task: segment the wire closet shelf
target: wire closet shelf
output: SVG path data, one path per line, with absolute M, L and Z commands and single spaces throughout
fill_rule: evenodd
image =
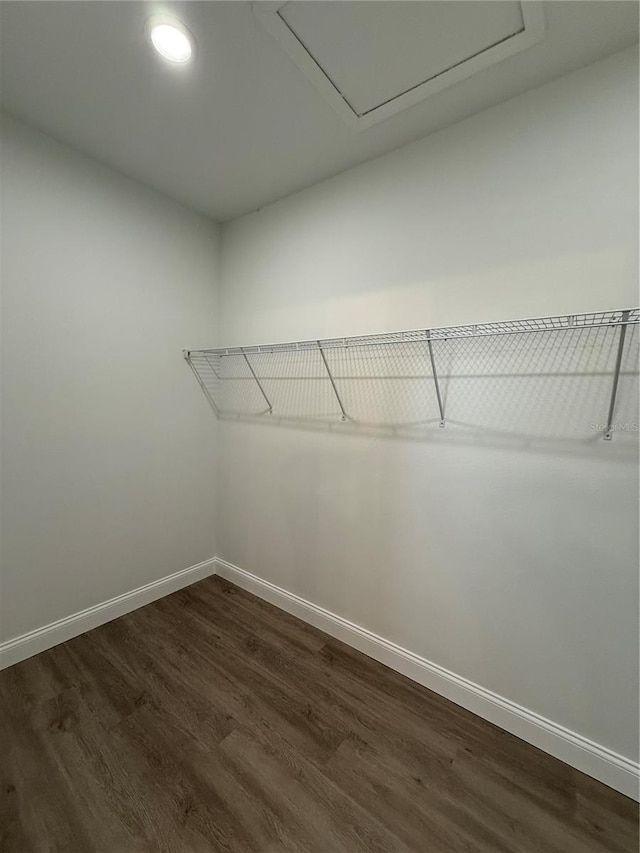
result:
M 576 432 L 600 433 L 609 441 L 616 430 L 637 431 L 638 328 L 640 308 L 386 333 L 382 334 L 246 346 L 184 350 L 184 355 L 214 411 L 221 417 L 261 417 L 265 414 L 298 421 L 339 422 L 396 429 L 451 425 L 521 434 L 576 436 Z

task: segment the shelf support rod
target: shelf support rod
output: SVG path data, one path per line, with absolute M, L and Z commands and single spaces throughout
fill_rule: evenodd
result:
M 438 404 L 440 416 L 440 421 L 439 425 L 441 429 L 445 427 L 445 422 L 444 407 L 441 395 L 434 357 L 430 330 L 425 330 L 430 359 Z
M 347 415 L 338 391 L 322 347 L 319 340 L 317 342 L 320 353 L 322 359 L 330 381 L 341 411 L 341 417 L 342 421 L 347 421 Z
M 628 321 L 630 313 L 627 309 L 622 314 L 618 347 L 615 366 L 613 383 L 608 414 L 607 421 L 607 428 L 603 436 L 604 440 L 611 441 L 613 433 L 613 419 L 621 366 Z
M 243 348 L 242 353 L 246 363 L 251 373 L 259 388 L 261 393 L 265 400 L 268 406 L 268 413 L 271 414 L 273 413 L 273 408 L 271 403 L 247 356 Z

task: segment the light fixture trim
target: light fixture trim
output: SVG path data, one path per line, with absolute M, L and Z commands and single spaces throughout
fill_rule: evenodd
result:
M 192 60 L 195 52 L 195 39 L 189 29 L 177 18 L 167 15 L 155 15 L 146 20 L 146 32 L 147 40 L 157 54 L 164 60 L 173 65 L 182 66 L 189 64 Z

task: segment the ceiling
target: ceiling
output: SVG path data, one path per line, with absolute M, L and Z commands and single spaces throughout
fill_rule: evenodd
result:
M 183 2 L 162 5 L 133 2 L 4 2 L 0 4 L 1 93 L 3 104 L 13 114 L 136 179 L 219 221 L 229 220 L 465 118 L 470 115 L 633 44 L 638 40 L 638 3 L 632 2 L 568 0 L 542 3 L 547 30 L 542 41 L 444 89 L 364 130 L 349 126 L 261 23 L 248 2 Z M 308 39 L 323 48 L 364 108 L 383 98 L 414 69 L 422 42 L 416 36 L 417 2 L 323 2 L 287 4 L 282 14 L 305 30 Z M 170 67 L 154 55 L 145 40 L 144 22 L 157 11 L 174 13 L 193 31 L 197 44 L 196 58 L 187 68 Z M 478 16 L 455 15 L 459 38 L 452 38 L 450 30 L 437 39 L 457 51 L 463 43 L 474 44 Z M 374 61 L 379 71 L 374 81 L 366 65 L 382 54 L 399 56 L 397 45 L 412 45 L 413 53 L 401 62 Z M 429 32 L 424 34 L 430 61 L 447 62 L 428 48 Z M 394 38 L 387 44 L 379 40 L 386 31 Z M 437 8 L 451 3 L 419 3 Z M 495 12 L 488 3 L 487 16 Z

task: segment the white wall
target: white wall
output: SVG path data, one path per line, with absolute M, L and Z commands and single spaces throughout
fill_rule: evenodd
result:
M 470 440 L 452 442 L 448 429 L 424 442 L 406 442 L 222 420 L 219 425 L 220 454 L 219 555 L 238 566 L 318 604 L 633 760 L 638 756 L 638 479 L 635 449 L 624 442 L 592 442 L 587 450 L 512 448 Z M 638 97 L 636 53 L 630 50 L 478 115 L 458 125 L 225 226 L 222 233 L 220 327 L 222 345 L 262 343 L 626 307 L 637 304 L 638 210 Z
M 2 124 L 2 554 L 0 639 L 10 639 L 214 556 L 213 509 L 215 494 L 214 420 L 181 354 L 181 347 L 210 345 L 216 323 L 217 227 L 211 222 L 4 116 Z

